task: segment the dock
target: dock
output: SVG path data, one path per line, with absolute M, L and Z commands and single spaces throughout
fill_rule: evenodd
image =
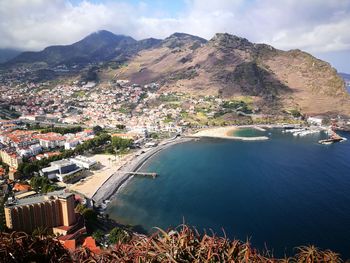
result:
M 331 135 L 328 139 L 322 140 L 321 139 L 318 143 L 326 145 L 331 144 L 338 142 L 341 142 L 347 140 L 347 139 L 340 136 L 335 132 L 332 130 L 330 131 Z
M 158 176 L 158 174 L 153 172 L 154 173 L 150 172 L 136 172 L 118 171 L 114 173 L 123 174 L 127 174 L 136 176 L 151 177 L 154 179 Z

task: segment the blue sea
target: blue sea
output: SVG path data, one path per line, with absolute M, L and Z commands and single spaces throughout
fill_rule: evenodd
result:
M 296 246 L 312 244 L 323 249 L 329 248 L 350 259 L 350 141 L 328 145 L 321 145 L 316 142 L 326 135 L 320 134 L 296 137 L 274 129 L 258 135 L 267 135 L 271 138 L 266 141 L 242 141 L 206 139 L 176 145 L 162 151 L 151 159 L 143 166 L 142 170 L 160 174 L 156 179 L 144 178 L 134 178 L 119 191 L 108 207 L 106 212 L 114 219 L 125 224 L 136 225 L 150 232 L 154 226 L 164 228 L 180 225 L 183 221 L 199 230 L 213 231 L 219 235 L 223 235 L 223 229 L 228 237 L 251 241 L 252 245 L 260 250 L 269 249 L 276 257 L 290 254 Z M 256 132 L 248 131 L 240 131 L 250 136 Z M 350 139 L 348 133 L 340 134 Z

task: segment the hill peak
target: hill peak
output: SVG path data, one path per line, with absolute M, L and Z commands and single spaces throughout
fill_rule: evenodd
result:
M 209 42 L 215 44 L 213 45 L 221 46 L 227 48 L 234 48 L 238 49 L 241 48 L 245 48 L 250 47 L 250 48 L 254 46 L 255 45 L 245 38 L 240 37 L 226 33 L 216 33 L 215 35 Z
M 204 44 L 208 42 L 208 41 L 200 37 L 192 35 L 186 33 L 182 33 L 176 32 L 171 35 L 163 40 L 163 45 L 168 47 L 171 48 L 177 48 L 182 46 L 186 44 L 195 44 L 193 43 Z

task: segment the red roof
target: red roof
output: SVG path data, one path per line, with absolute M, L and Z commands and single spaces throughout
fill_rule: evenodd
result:
M 16 183 L 13 188 L 14 190 L 19 191 L 27 191 L 31 190 L 31 189 L 30 185 L 23 184 L 17 183 Z
M 101 253 L 101 251 L 100 247 L 96 246 L 96 243 L 94 238 L 90 236 L 86 238 L 82 246 L 87 248 L 94 253 L 97 254 Z
M 61 242 L 65 248 L 71 251 L 74 251 L 76 248 L 76 242 L 73 238 L 73 240 L 66 240 L 62 242 Z

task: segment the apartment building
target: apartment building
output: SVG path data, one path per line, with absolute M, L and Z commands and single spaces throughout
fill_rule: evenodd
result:
M 74 211 L 75 203 L 74 194 L 62 191 L 56 191 L 58 192 L 53 192 L 48 195 L 44 195 L 36 196 L 19 200 L 15 199 L 8 202 L 4 208 L 5 212 L 6 226 L 12 230 L 30 232 L 39 227 L 50 228 L 61 227 L 70 227 L 76 223 L 76 216 Z

